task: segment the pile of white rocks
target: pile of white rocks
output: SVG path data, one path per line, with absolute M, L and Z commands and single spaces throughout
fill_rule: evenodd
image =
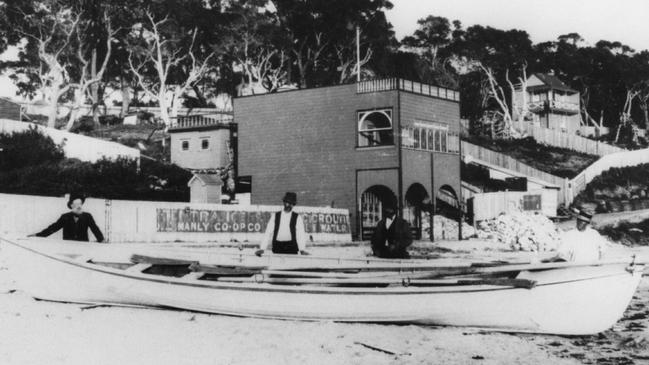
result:
M 502 214 L 498 217 L 494 219 L 481 222 L 478 227 L 477 236 L 483 239 L 488 239 L 500 242 L 517 251 L 531 251 L 536 252 L 553 251 L 557 249 L 561 242 L 561 234 L 552 221 L 542 214 L 531 214 L 521 213 Z
M 441 215 L 433 215 L 433 228 L 434 240 L 458 240 L 458 228 L 459 226 L 457 221 Z M 462 230 L 462 235 L 464 239 L 476 236 L 476 231 L 473 226 L 472 226 L 463 221 Z M 426 218 L 426 222 L 422 221 L 422 232 L 429 232 L 429 223 Z

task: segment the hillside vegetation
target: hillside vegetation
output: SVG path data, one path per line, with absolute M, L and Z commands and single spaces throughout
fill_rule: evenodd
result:
M 568 178 L 573 178 L 588 166 L 595 162 L 599 157 L 595 155 L 591 155 L 563 148 L 540 144 L 531 137 L 521 139 L 501 140 L 495 140 L 472 136 L 462 138 L 466 141 L 512 157 L 539 170 L 561 177 Z
M 48 137 L 35 130 L 23 132 L 11 134 L 0 134 L 0 145 L 3 149 L 0 153 L 0 192 L 4 193 L 61 196 L 72 191 L 80 191 L 95 198 L 141 200 L 174 201 L 189 201 L 189 189 L 186 185 L 192 174 L 178 166 L 142 158 L 139 171 L 136 161 L 127 159 L 109 160 L 101 160 L 94 163 L 65 158 L 61 148 Z

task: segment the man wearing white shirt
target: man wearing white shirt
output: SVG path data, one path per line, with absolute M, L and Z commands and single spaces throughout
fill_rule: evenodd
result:
M 267 225 L 264 237 L 260 245 L 260 249 L 255 252 L 256 256 L 261 256 L 265 250 L 271 247 L 273 253 L 280 254 L 308 254 L 305 250 L 307 238 L 302 217 L 293 211 L 293 207 L 297 204 L 297 197 L 295 193 L 287 192 L 283 200 L 284 206 L 283 210 L 272 215 Z
M 601 236 L 598 232 L 589 226 L 593 215 L 583 210 L 577 210 L 577 222 L 576 229 L 565 232 L 562 238 L 562 244 L 559 246 L 557 256 L 551 261 L 588 262 L 600 260 L 602 253 L 608 243 L 605 238 Z

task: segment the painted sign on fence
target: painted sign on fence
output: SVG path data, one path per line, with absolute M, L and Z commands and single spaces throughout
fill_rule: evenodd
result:
M 218 233 L 264 233 L 272 212 L 264 211 L 238 211 L 216 210 L 176 209 L 157 208 L 157 232 L 195 232 Z M 350 233 L 349 219 L 347 215 L 331 213 L 301 213 L 307 233 Z

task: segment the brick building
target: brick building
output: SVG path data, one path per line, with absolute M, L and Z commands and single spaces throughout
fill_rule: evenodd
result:
M 12 120 L 21 121 L 21 105 L 10 100 L 5 98 L 0 97 L 0 119 L 8 119 Z
M 173 124 L 168 130 L 170 137 L 171 162 L 188 169 L 195 170 L 213 170 L 225 167 L 229 163 L 228 148 L 236 149 L 236 127 L 233 123 L 230 114 L 218 117 L 195 116 L 179 118 L 177 123 Z
M 285 191 L 297 191 L 299 205 L 330 206 L 349 209 L 354 233 L 357 237 L 365 232 L 365 237 L 381 218 L 383 205 L 388 202 L 398 204 L 404 216 L 419 233 L 427 222 L 422 210 L 431 203 L 457 206 L 460 191 L 459 118 L 459 92 L 434 86 L 398 79 L 383 79 L 344 85 L 300 90 L 238 98 L 234 100 L 234 113 L 239 132 L 238 175 L 251 183 L 252 204 L 278 204 Z

